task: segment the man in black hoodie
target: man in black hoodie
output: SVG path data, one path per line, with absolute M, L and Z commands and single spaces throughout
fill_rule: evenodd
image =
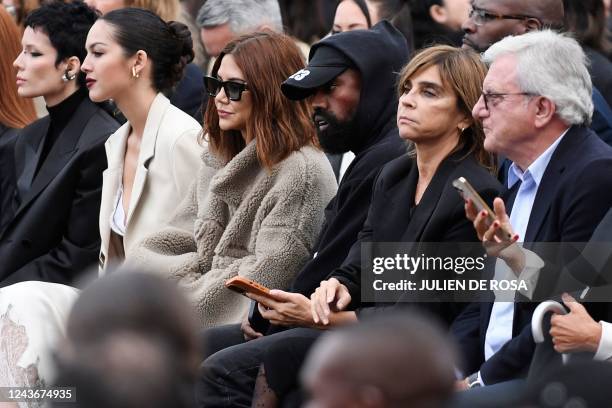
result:
M 325 222 L 311 259 L 298 273 L 290 292 L 274 291 L 276 319 L 271 327 L 254 327 L 247 319 L 240 325 L 223 326 L 205 331 L 204 341 L 207 358 L 202 366 L 202 377 L 196 391 L 198 406 L 250 407 L 254 384 L 263 353 L 271 343 L 284 340 L 293 331 L 282 331 L 285 326 L 304 326 L 307 319 L 311 319 L 309 296 L 328 275 L 341 264 L 355 241 L 367 215 L 375 177 L 384 164 L 405 152 L 405 146 L 399 137 L 396 125 L 397 93 L 396 88 L 397 74 L 408 59 L 409 50 L 404 37 L 387 22 L 381 22 L 371 29 L 339 33 L 324 39 L 311 47 L 308 66 L 292 75 L 282 86 L 283 94 L 292 99 L 301 99 L 312 96 L 311 102 L 315 110 L 313 117 L 321 145 L 326 152 L 335 153 L 353 152 L 356 156 L 343 177 L 336 196 L 325 209 Z

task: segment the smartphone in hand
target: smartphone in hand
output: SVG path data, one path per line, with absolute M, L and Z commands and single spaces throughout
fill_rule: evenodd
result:
M 266 287 L 256 282 L 241 276 L 236 276 L 225 281 L 225 286 L 229 289 L 243 295 L 246 293 L 250 293 L 266 297 L 270 297 L 270 290 Z
M 454 180 L 452 184 L 464 200 L 470 200 L 479 212 L 486 211 L 489 224 L 492 224 L 496 219 L 494 211 L 490 208 L 484 200 L 472 186 L 464 177 L 459 177 L 458 179 Z M 499 238 L 506 241 L 512 241 L 514 235 L 503 225 L 501 225 L 497 233 Z

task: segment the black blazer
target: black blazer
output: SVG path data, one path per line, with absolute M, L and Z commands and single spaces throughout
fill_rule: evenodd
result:
M 50 122 L 49 116 L 38 120 L 22 130 L 15 144 L 15 158 L 17 181 L 17 192 L 14 204 L 14 217 L 0 234 L 0 287 L 24 280 L 37 280 L 69 284 L 82 271 L 97 261 L 100 243 L 98 221 L 102 182 L 102 171 L 107 167 L 104 144 L 109 135 L 118 128 L 118 123 L 102 109 L 86 98 L 81 103 L 53 146 L 33 179 L 38 162 L 37 148 L 47 133 Z
M 418 180 L 418 168 L 415 160 L 406 155 L 392 161 L 383 167 L 376 181 L 367 218 L 359 235 L 358 241 L 354 243 L 341 267 L 332 272 L 329 277 L 335 277 L 348 287 L 354 306 L 360 306 L 361 274 L 361 242 L 478 242 L 472 223 L 465 217 L 464 202 L 452 185 L 452 181 L 460 177 L 465 177 L 489 204 L 500 192 L 501 186 L 495 178 L 471 156 L 465 156 L 465 152 L 456 152 L 441 163 L 418 205 L 411 216 L 409 209 L 414 197 Z M 444 304 L 430 303 L 420 305 L 447 323 L 450 324 L 462 308 L 463 304 Z M 360 317 L 381 311 L 380 307 L 358 309 Z
M 15 192 L 15 177 L 14 146 L 19 130 L 6 127 L 0 124 L 0 232 L 11 218 L 13 211 L 12 204 Z
M 592 131 L 586 127 L 573 126 L 557 147 L 546 169 L 532 208 L 524 241 L 528 243 L 547 242 L 587 242 L 612 204 L 612 149 L 607 145 Z M 492 384 L 526 375 L 535 346 L 532 336 L 530 324 L 533 311 L 537 303 L 515 303 L 512 333 L 514 337 L 488 360 L 484 362 L 484 343 L 493 304 L 489 302 L 471 303 L 453 323 L 452 332 L 460 344 L 465 363 L 463 372 L 467 375 L 479 370 L 485 384 Z M 511 209 L 516 187 L 505 194 L 506 208 Z

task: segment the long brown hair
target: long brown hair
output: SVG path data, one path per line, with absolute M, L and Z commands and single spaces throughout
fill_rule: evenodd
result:
M 16 80 L 16 70 L 12 64 L 21 51 L 20 38 L 21 36 L 18 28 L 9 14 L 3 7 L 0 7 L 0 43 L 4 49 L 0 53 L 0 124 L 13 128 L 22 128 L 26 126 L 36 119 L 36 114 L 32 100 L 20 97 L 17 93 Z
M 312 112 L 308 101 L 291 101 L 281 93 L 281 83 L 305 65 L 299 49 L 289 37 L 281 34 L 266 31 L 244 35 L 226 45 L 213 67 L 211 75 L 216 76 L 222 60 L 225 55 L 231 54 L 242 71 L 252 96 L 253 107 L 250 116 L 247 120 L 246 131 L 247 140 L 256 140 L 256 148 L 259 161 L 265 168 L 269 169 L 283 160 L 291 154 L 306 145 L 317 145 L 315 129 L 311 119 Z M 238 131 L 222 131 L 219 127 L 219 119 L 214 98 L 210 97 L 207 104 L 204 121 L 211 151 L 227 163 L 245 147 L 244 139 Z
M 474 51 L 443 45 L 436 45 L 418 52 L 402 70 L 398 86 L 398 92 L 401 96 L 406 83 L 415 73 L 433 66 L 437 66 L 443 85 L 451 87 L 457 98 L 458 109 L 468 118 L 472 118 L 472 109 L 479 99 L 482 92 L 482 85 L 487 72 L 486 66 Z M 466 149 L 469 155 L 473 155 L 479 163 L 493 172 L 495 171 L 495 161 L 493 156 L 484 149 L 484 133 L 480 123 L 472 119 L 471 125 L 462 132 L 457 146 L 454 151 Z

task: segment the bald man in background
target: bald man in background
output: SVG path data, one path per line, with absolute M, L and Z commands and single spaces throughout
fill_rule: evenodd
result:
M 312 397 L 307 408 L 341 408 L 345 407 L 364 408 L 426 407 L 431 408 L 444 407 L 453 394 L 455 351 L 441 329 L 418 315 L 404 313 L 370 320 L 360 324 L 328 333 L 314 346 L 302 370 L 302 382 Z
M 470 48 L 480 53 L 486 51 L 490 46 L 509 35 L 520 35 L 529 32 L 548 28 L 560 31 L 564 30 L 564 6 L 562 0 L 472 0 L 470 18 L 463 23 L 462 27 L 464 34 L 462 48 Z M 598 90 L 593 86 L 593 101 L 595 109 L 592 120 L 591 129 L 601 137 L 608 145 L 612 145 L 612 110 Z

